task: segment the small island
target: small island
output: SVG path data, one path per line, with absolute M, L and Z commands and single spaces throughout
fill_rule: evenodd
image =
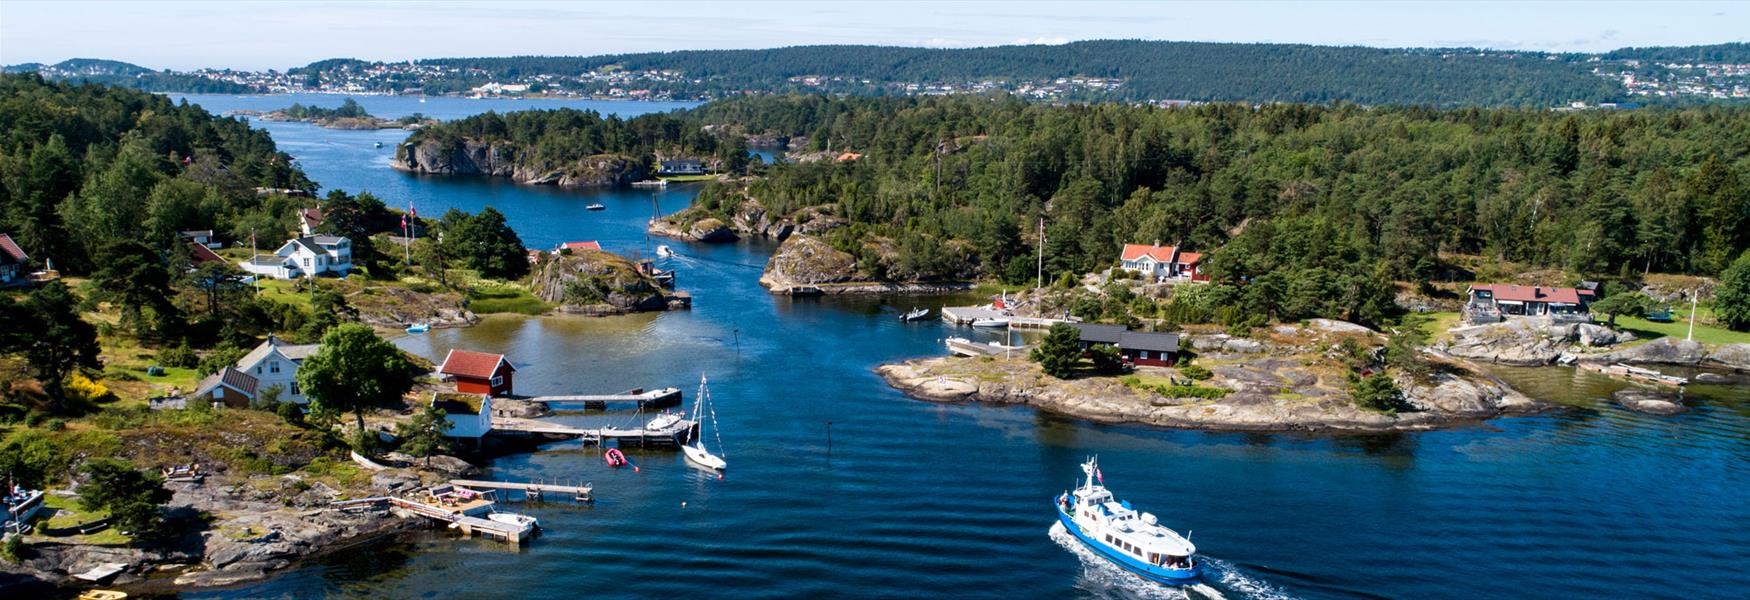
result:
M 346 98 L 339 108 L 327 108 L 296 103 L 286 108 L 265 113 L 239 110 L 238 114 L 257 116 L 268 121 L 291 122 L 304 122 L 328 129 L 352 130 L 399 129 L 415 130 L 437 122 L 418 113 L 396 119 L 387 119 L 371 115 L 352 98 Z

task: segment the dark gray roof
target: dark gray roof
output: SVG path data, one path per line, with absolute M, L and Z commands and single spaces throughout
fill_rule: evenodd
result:
M 1121 349 L 1134 350 L 1144 350 L 1162 352 L 1175 352 L 1179 351 L 1178 335 L 1174 333 L 1153 333 L 1124 331 L 1118 344 Z
M 1126 327 L 1118 325 L 1097 324 L 1081 323 L 1069 323 L 1080 331 L 1080 341 L 1088 343 L 1099 343 L 1116 344 L 1120 342 L 1121 336 L 1125 334 Z
M 194 393 L 196 397 L 206 395 L 221 384 L 225 386 L 239 391 L 253 398 L 260 381 L 253 376 L 226 365 L 220 372 L 215 373 L 200 381 Z

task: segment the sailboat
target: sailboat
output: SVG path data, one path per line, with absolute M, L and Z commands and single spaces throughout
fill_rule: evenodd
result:
M 695 400 L 695 405 L 693 413 L 698 421 L 698 436 L 681 446 L 686 459 L 702 467 L 720 471 L 726 469 L 726 461 L 720 456 L 711 454 L 706 448 L 704 443 L 705 425 L 704 415 L 709 411 L 710 423 L 716 434 L 718 453 L 722 453 L 721 435 L 716 422 L 714 408 L 710 401 L 706 378 L 702 375 L 700 388 Z

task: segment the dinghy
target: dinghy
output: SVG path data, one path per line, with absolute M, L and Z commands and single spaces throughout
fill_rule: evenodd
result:
M 429 332 L 430 328 L 429 323 L 419 323 L 410 325 L 406 329 L 406 331 L 411 334 L 417 334 Z
M 620 450 L 616 448 L 611 448 L 604 452 L 604 459 L 607 464 L 612 467 L 620 467 L 627 464 L 626 458 Z

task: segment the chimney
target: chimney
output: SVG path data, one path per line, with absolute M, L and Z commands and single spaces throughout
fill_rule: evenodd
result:
M 1158 248 L 1161 246 L 1160 240 L 1159 239 L 1155 239 L 1153 243 L 1153 247 Z

